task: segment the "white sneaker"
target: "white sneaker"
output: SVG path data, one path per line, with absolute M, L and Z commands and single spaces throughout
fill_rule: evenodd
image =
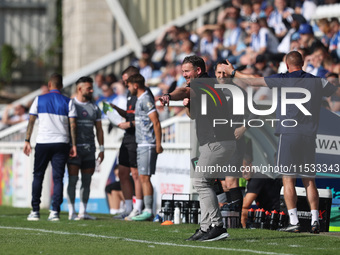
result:
M 59 213 L 56 211 L 50 210 L 50 214 L 48 218 L 48 221 L 58 221 L 60 220 Z
M 124 220 L 128 221 L 132 221 L 132 217 L 134 217 L 140 215 L 140 211 L 136 209 L 133 209 L 129 215 L 124 218 Z
M 76 220 L 77 216 L 77 214 L 76 213 L 72 213 L 74 214 L 69 215 L 68 219 L 71 220 Z
M 28 216 L 27 215 L 27 220 L 30 221 L 39 221 L 40 219 L 40 215 L 38 211 L 37 212 L 33 211 L 32 210 Z
M 92 216 L 88 215 L 90 214 L 85 213 L 83 214 L 78 214 L 78 216 L 74 219 L 77 220 L 96 220 L 96 217 Z

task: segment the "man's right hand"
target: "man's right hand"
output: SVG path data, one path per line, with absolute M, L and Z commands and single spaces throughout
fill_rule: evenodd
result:
M 166 94 L 162 96 L 159 98 L 159 100 L 162 104 L 164 106 L 169 106 L 169 104 L 170 98 L 168 94 Z
M 71 148 L 69 154 L 70 159 L 71 158 L 75 158 L 77 155 L 77 147 L 75 146 L 71 146 Z
M 183 101 L 184 108 L 185 107 L 189 107 L 190 105 L 190 99 L 189 98 L 185 98 Z
M 29 142 L 25 142 L 24 146 L 23 151 L 25 155 L 29 156 L 31 152 L 31 146 Z

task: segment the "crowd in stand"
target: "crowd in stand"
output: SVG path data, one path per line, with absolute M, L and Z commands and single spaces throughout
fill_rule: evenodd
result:
M 205 60 L 209 76 L 214 77 L 214 65 L 219 61 L 227 59 L 239 70 L 248 73 L 266 76 L 275 73 L 287 71 L 284 62 L 284 55 L 292 50 L 297 50 L 303 55 L 305 63 L 304 71 L 327 79 L 339 86 L 340 62 L 340 23 L 338 17 L 324 18 L 313 21 L 318 5 L 323 4 L 335 4 L 337 1 L 325 0 L 267 0 L 232 0 L 218 15 L 216 24 L 207 24 L 192 32 L 182 27 L 172 26 L 167 29 L 158 37 L 153 45 L 145 46 L 142 51 L 142 57 L 132 61 L 132 65 L 138 67 L 156 97 L 172 91 L 178 87 L 184 86 L 185 80 L 181 73 L 181 63 L 186 56 L 193 55 L 199 55 Z M 97 74 L 94 83 L 94 98 L 96 102 L 113 100 L 127 92 L 115 75 L 111 73 L 107 75 Z M 334 96 L 326 101 L 324 105 L 334 112 L 340 112 L 340 98 Z M 254 100 L 271 100 L 271 91 L 261 88 L 254 93 Z M 11 125 L 10 118 L 18 119 L 17 112 L 6 111 L 2 119 L 2 129 Z M 182 112 L 177 107 L 171 107 L 168 113 L 159 108 L 161 120 Z M 20 120 L 27 120 L 23 116 Z
M 340 72 L 340 27 L 338 17 L 328 18 L 317 20 L 312 20 L 317 8 L 318 3 L 309 0 L 299 1 L 276 0 L 272 1 L 250 0 L 234 0 L 218 15 L 216 24 L 207 24 L 194 31 L 189 31 L 182 27 L 171 26 L 157 38 L 153 51 L 149 48 L 144 48 L 142 58 L 138 61 L 133 62 L 141 71 L 156 97 L 162 94 L 173 91 L 177 87 L 183 86 L 184 80 L 181 74 L 180 64 L 186 55 L 200 55 L 205 61 L 207 66 L 208 74 L 214 77 L 213 67 L 218 61 L 227 59 L 239 70 L 261 76 L 265 76 L 275 73 L 287 71 L 284 62 L 284 55 L 293 50 L 301 52 L 305 60 L 304 71 L 336 82 Z M 340 111 L 338 103 L 340 98 L 334 97 L 325 103 L 328 108 L 336 112 Z M 255 95 L 255 100 L 271 99 L 270 93 L 265 89 L 260 89 Z M 328 5 L 333 2 L 323 2 Z

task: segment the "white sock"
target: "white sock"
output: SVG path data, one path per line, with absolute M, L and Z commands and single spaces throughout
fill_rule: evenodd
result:
M 68 203 L 68 211 L 70 216 L 74 214 L 75 214 L 75 208 L 74 204 L 72 204 Z
M 133 203 L 132 199 L 126 199 L 125 202 L 125 210 L 128 214 L 129 213 L 132 211 L 133 207 Z
M 123 200 L 121 201 L 120 202 L 120 206 L 119 210 L 125 210 L 125 201 Z
M 82 202 L 80 202 L 79 209 L 79 213 L 80 215 L 84 215 L 86 212 L 86 205 L 88 205 Z
M 142 212 L 143 204 L 143 199 L 136 199 L 136 202 L 134 206 L 134 209 L 139 210 L 137 211 Z
M 152 209 L 150 208 L 146 208 L 143 210 L 151 214 L 152 213 Z
M 110 209 L 110 214 L 112 214 L 113 215 L 118 213 L 119 212 L 119 208 L 118 210 L 116 209 Z
M 312 225 L 315 221 L 319 222 L 319 211 L 317 210 L 311 210 L 312 218 L 311 223 Z
M 288 211 L 290 222 L 290 224 L 295 225 L 299 223 L 298 217 L 297 214 L 297 208 L 295 208 L 288 210 Z

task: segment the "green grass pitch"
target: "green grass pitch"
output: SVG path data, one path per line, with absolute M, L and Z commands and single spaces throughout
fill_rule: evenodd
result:
M 94 255 L 109 254 L 132 254 L 187 254 L 270 254 L 274 255 L 283 254 L 340 254 L 340 237 L 324 233 L 317 235 L 306 233 L 297 234 L 266 230 L 229 229 L 230 238 L 222 241 L 211 242 L 183 241 L 193 234 L 198 225 L 186 224 L 163 226 L 159 223 L 149 222 L 129 222 L 118 220 L 113 220 L 110 215 L 97 214 L 98 219 L 94 221 L 68 221 L 66 212 L 62 212 L 60 222 L 47 222 L 48 210 L 41 210 L 41 221 L 31 222 L 25 220 L 31 209 L 25 208 L 16 208 L 4 206 L 0 206 L 0 255 L 41 254 L 81 255 L 88 254 Z

